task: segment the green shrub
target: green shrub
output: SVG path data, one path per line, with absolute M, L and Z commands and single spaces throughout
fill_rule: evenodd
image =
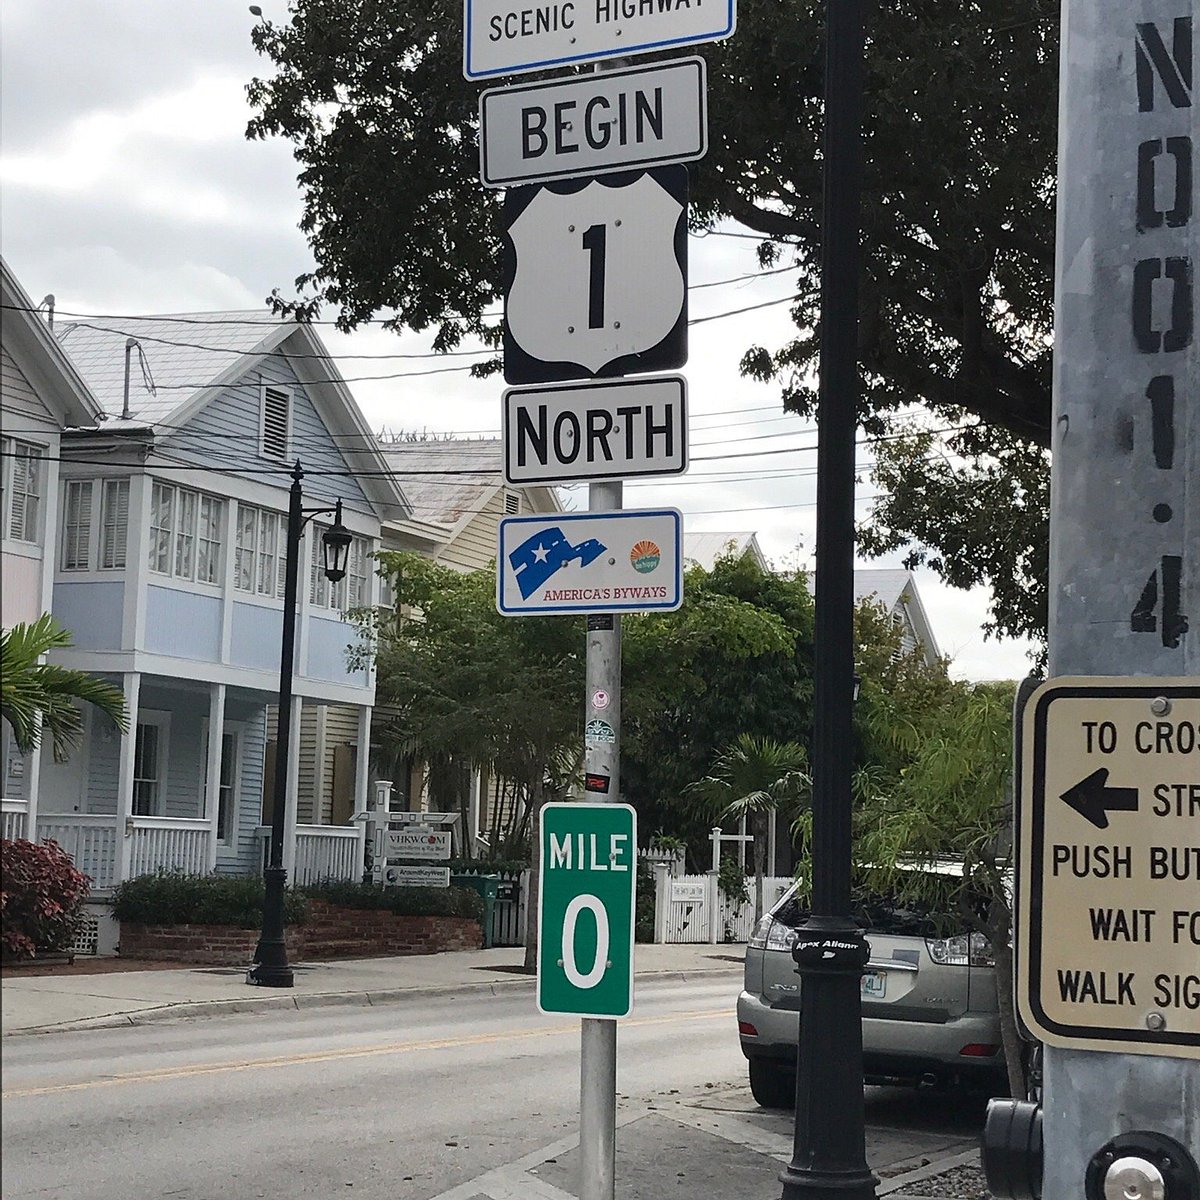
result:
M 39 951 L 51 953 L 68 949 L 73 943 L 83 919 L 83 905 L 89 891 L 89 878 L 76 869 L 70 857 L 53 840 L 39 845 L 24 839 L 4 839 L 0 846 L 0 940 L 5 954 L 17 959 L 33 959 Z
M 152 925 L 206 924 L 252 929 L 261 928 L 265 888 L 261 877 L 198 876 L 162 871 L 138 877 L 118 885 L 113 894 L 114 914 L 119 920 Z M 301 925 L 307 922 L 307 902 L 297 889 L 286 889 L 285 894 L 285 920 L 288 925 Z
M 653 869 L 645 863 L 640 863 L 638 868 L 635 898 L 635 941 L 639 943 L 652 943 L 654 939 L 655 895 L 655 877 Z
M 483 900 L 475 891 L 458 887 L 440 888 L 384 887 L 374 884 L 350 882 L 327 882 L 302 888 L 304 896 L 344 908 L 388 911 L 399 915 L 459 917 L 480 920 L 483 914 Z

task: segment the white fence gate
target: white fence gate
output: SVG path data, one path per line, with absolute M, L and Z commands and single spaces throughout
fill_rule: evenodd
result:
M 656 870 L 654 941 L 661 943 L 745 943 L 749 938 L 754 925 L 753 879 L 747 881 L 750 900 L 732 901 L 719 889 L 716 872 L 672 878 L 663 866 Z M 764 907 L 768 910 L 794 881 L 788 876 L 764 877 Z
M 496 946 L 524 946 L 526 937 L 529 881 L 529 870 L 525 869 L 517 873 L 489 871 L 485 863 L 478 869 L 454 871 L 455 875 L 499 874 L 498 896 L 493 911 L 491 945 Z

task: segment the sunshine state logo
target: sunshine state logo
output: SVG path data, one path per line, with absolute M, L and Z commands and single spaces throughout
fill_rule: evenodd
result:
M 659 546 L 652 541 L 642 540 L 635 544 L 630 553 L 631 564 L 638 573 L 650 573 L 658 567 L 661 560 L 661 551 Z

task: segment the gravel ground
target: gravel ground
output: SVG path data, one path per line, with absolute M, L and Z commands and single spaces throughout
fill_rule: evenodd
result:
M 992 1195 L 986 1186 L 982 1169 L 974 1165 L 962 1165 L 912 1185 L 911 1189 L 902 1193 L 904 1200 L 993 1200 Z

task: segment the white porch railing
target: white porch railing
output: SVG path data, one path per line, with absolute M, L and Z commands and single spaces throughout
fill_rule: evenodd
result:
M 327 881 L 361 881 L 364 868 L 364 825 L 360 823 L 353 826 L 335 826 L 298 824 L 296 828 L 296 851 L 293 869 L 289 873 L 289 883 L 300 886 Z M 258 833 L 262 846 L 262 860 L 265 865 L 269 860 L 271 833 L 270 826 L 259 826 Z
M 53 839 L 70 855 L 77 868 L 92 879 L 92 888 L 98 890 L 109 889 L 115 885 L 119 864 L 117 825 L 114 815 L 72 814 L 39 814 L 37 822 L 38 841 Z
M 211 823 L 205 818 L 180 818 L 133 816 L 127 819 L 127 831 L 132 840 L 130 863 L 130 878 L 159 871 L 177 871 L 191 875 L 200 875 L 209 873 L 209 843 L 212 833 Z
M 27 804 L 25 800 L 5 799 L 0 799 L 0 835 L 5 839 L 13 839 L 24 838 L 28 836 L 26 830 Z

